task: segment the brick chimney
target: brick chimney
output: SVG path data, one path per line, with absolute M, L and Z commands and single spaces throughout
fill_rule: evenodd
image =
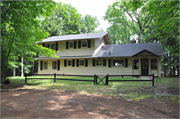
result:
M 131 45 L 132 44 L 136 43 L 136 40 L 133 38 L 134 39 L 130 40 Z

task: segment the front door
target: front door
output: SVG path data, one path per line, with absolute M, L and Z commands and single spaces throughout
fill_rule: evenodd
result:
M 141 59 L 141 75 L 148 75 L 148 71 L 149 67 L 148 63 L 148 59 Z

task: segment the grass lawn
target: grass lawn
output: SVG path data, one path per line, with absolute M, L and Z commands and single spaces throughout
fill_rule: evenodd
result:
M 94 85 L 94 82 L 75 81 L 58 80 L 57 79 L 55 84 L 53 79 L 50 80 L 46 79 L 28 79 L 26 84 L 25 82 L 25 78 L 23 77 L 19 77 L 15 76 L 17 77 L 8 77 L 9 80 L 10 78 L 11 84 L 9 85 L 13 85 L 16 86 L 17 84 L 17 88 L 26 89 L 37 89 L 35 90 L 42 89 L 53 89 L 54 91 L 59 90 L 73 91 L 86 93 L 103 95 L 114 96 L 120 96 L 127 99 L 133 99 L 137 100 L 150 97 L 154 97 L 154 91 L 156 87 L 157 84 L 160 84 L 161 86 L 168 87 L 177 87 L 178 89 L 179 80 L 177 77 L 165 78 L 167 77 L 161 78 L 155 78 L 155 87 L 152 87 L 152 82 L 109 82 L 109 85 L 105 85 L 101 83 L 99 84 Z M 64 78 L 75 79 L 92 80 L 92 81 L 95 79 L 92 77 L 62 77 Z M 119 79 L 126 80 L 132 80 L 132 79 L 136 80 L 139 78 L 131 77 L 127 78 L 127 77 L 122 78 L 110 77 L 109 80 L 115 80 Z M 53 78 L 53 76 L 31 76 L 31 78 L 49 78 Z M 175 100 L 179 101 L 179 97 L 176 95 L 171 95 L 173 100 L 175 99 Z M 59 78 L 61 77 L 56 77 Z

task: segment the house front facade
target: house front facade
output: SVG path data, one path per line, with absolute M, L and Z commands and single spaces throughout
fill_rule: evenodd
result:
M 50 58 L 42 56 L 36 59 L 38 60 L 38 74 L 52 74 L 54 73 L 61 74 L 88 75 L 107 75 L 105 74 L 114 75 L 150 75 L 154 73 L 155 76 L 161 77 L 161 56 L 163 56 L 163 49 L 159 43 L 154 43 L 132 44 L 128 44 L 112 45 L 108 32 L 102 32 L 100 33 L 96 33 L 82 34 L 62 36 L 55 36 L 44 39 L 42 42 L 38 43 L 44 47 L 51 48 L 60 52 L 55 54 L 60 58 Z

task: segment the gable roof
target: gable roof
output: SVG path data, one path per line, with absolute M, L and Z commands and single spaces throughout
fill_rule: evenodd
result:
M 101 32 L 97 33 L 93 33 L 81 34 L 70 35 L 60 36 L 54 36 L 47 38 L 40 42 L 37 43 L 47 42 L 62 41 L 73 40 L 88 39 L 100 39 L 104 37 L 105 35 L 106 41 L 110 41 L 110 38 L 108 32 Z
M 163 56 L 164 49 L 163 51 L 163 49 L 159 43 L 142 43 L 137 44 L 128 44 L 112 45 L 106 45 L 102 46 L 100 50 L 93 56 L 91 57 L 131 57 L 136 55 L 144 51 L 146 51 L 157 56 Z M 109 56 L 109 52 L 110 50 L 110 54 Z

